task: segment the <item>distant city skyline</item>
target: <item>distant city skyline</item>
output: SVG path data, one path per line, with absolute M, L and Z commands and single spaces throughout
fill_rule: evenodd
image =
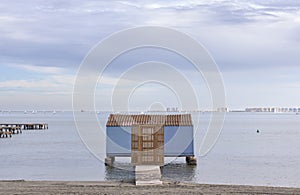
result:
M 223 78 L 226 91 L 227 108 L 236 109 L 263 107 L 284 107 L 289 108 L 300 107 L 300 60 L 299 56 L 300 46 L 300 2 L 295 0 L 279 1 L 256 0 L 244 1 L 240 0 L 168 1 L 96 1 L 92 0 L 84 1 L 75 0 L 71 1 L 11 1 L 5 0 L 0 2 L 0 73 L 0 110 L 72 110 L 72 90 L 77 71 L 82 61 L 91 48 L 106 37 L 119 30 L 135 27 L 148 25 L 169 27 L 186 33 L 205 46 L 218 65 Z M 153 60 L 162 61 L 173 65 L 189 79 L 198 96 L 200 109 L 211 109 L 211 98 L 204 79 L 199 76 L 188 62 L 180 57 L 167 51 L 146 48 L 128 53 L 115 60 L 102 76 L 95 91 L 95 110 L 101 110 L 109 109 L 111 105 L 111 95 L 118 78 L 125 69 L 139 62 Z M 146 110 L 156 106 L 164 108 L 171 107 L 180 107 L 180 103 L 172 92 L 163 86 L 152 83 L 138 88 L 129 101 L 131 107 Z M 188 106 L 182 110 L 192 110 Z M 152 70 L 143 70 L 144 74 Z M 151 94 L 158 94 L 154 98 Z
M 218 108 L 215 110 L 208 109 L 208 110 L 197 109 L 191 110 L 184 110 L 180 109 L 177 107 L 169 107 L 165 109 L 160 108 L 160 109 L 141 110 L 143 109 L 134 108 L 130 111 L 124 110 L 119 111 L 113 110 L 61 110 L 50 109 L 46 110 L 35 110 L 37 109 L 29 110 L 0 110 L 0 115 L 1 113 L 18 112 L 22 112 L 25 114 L 50 113 L 48 112 L 55 114 L 61 112 L 94 112 L 100 114 L 98 113 L 105 112 L 121 113 L 134 112 L 142 112 L 140 113 L 145 114 L 148 112 L 174 112 L 172 113 L 181 112 L 233 112 L 259 112 L 280 113 L 295 113 L 299 114 L 300 112 L 300 107 L 254 107 L 248 108 L 232 109 L 228 107 Z

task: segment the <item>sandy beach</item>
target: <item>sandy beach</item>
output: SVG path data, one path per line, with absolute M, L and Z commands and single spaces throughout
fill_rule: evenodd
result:
M 182 183 L 178 182 L 164 181 L 163 185 L 159 186 L 135 186 L 133 182 L 91 182 L 51 181 L 25 181 L 21 180 L 19 181 L 0 181 L 0 194 L 131 194 L 129 195 L 138 194 L 286 194 L 300 194 L 300 188 L 287 188 L 275 187 L 253 186 L 229 185 L 220 185 L 200 184 Z

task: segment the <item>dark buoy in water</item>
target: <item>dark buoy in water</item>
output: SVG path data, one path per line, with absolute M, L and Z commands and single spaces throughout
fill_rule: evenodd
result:
M 256 132 L 259 133 L 260 132 L 258 128 Z

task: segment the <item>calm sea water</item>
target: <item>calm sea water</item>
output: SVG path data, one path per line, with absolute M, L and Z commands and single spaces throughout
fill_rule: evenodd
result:
M 300 115 L 292 114 L 270 114 L 248 113 L 227 113 L 224 127 L 216 145 L 205 157 L 198 157 L 198 166 L 186 166 L 184 158 L 179 158 L 162 168 L 163 179 L 168 179 L 187 182 L 223 184 L 237 184 L 258 185 L 300 187 Z M 72 113 L 68 112 L 47 113 L 25 114 L 21 112 L 1 112 L 0 117 L 0 123 L 25 122 L 45 122 L 49 124 L 49 129 L 45 131 L 23 131 L 23 135 L 16 135 L 8 139 L 0 139 L 0 180 L 14 180 L 19 179 L 32 180 L 131 180 L 134 176 L 132 172 L 115 168 L 105 167 L 103 163 L 91 154 L 82 142 L 77 132 Z M 200 145 L 201 139 L 208 124 L 210 115 L 201 113 L 200 118 L 199 136 L 195 149 Z M 117 158 L 117 164 L 130 169 L 129 159 Z M 104 126 L 108 113 L 98 114 L 100 123 Z M 256 129 L 260 129 L 260 134 L 256 133 Z

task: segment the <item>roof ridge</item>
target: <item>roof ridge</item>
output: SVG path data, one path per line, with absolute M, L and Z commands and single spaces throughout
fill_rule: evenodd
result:
M 106 126 L 131 126 L 135 124 L 142 124 L 140 125 L 147 124 L 163 124 L 166 126 L 192 126 L 192 119 L 191 114 L 189 114 L 185 113 L 185 114 L 137 114 L 110 114 L 107 122 Z

